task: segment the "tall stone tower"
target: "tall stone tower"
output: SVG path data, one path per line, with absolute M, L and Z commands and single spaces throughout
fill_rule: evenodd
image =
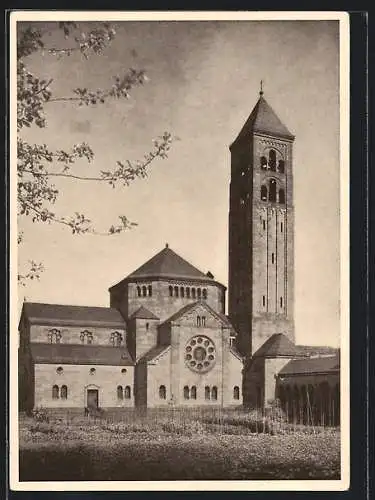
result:
M 238 334 L 237 347 L 243 356 L 251 355 L 274 333 L 283 333 L 294 343 L 294 216 L 293 193 L 293 147 L 294 137 L 280 120 L 265 99 L 261 90 L 259 99 L 239 134 L 230 147 L 231 157 L 230 205 L 229 218 L 229 317 Z

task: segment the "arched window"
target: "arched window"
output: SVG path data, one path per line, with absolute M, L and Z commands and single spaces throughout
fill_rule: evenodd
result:
M 197 326 L 200 327 L 201 325 L 201 317 L 199 316 L 197 316 L 196 321 Z
M 201 299 L 201 290 L 199 287 L 197 290 L 197 295 L 198 299 Z
M 141 297 L 142 293 L 141 291 L 141 287 L 139 286 L 137 286 L 137 291 L 138 297 Z
M 184 286 L 183 288 L 181 285 L 180 290 L 180 295 L 183 299 L 184 298 L 185 292 Z
M 217 400 L 218 395 L 218 391 L 216 386 L 213 386 L 211 392 L 211 399 L 213 400 Z
M 234 386 L 233 391 L 233 399 L 238 400 L 239 400 L 239 386 Z
M 262 185 L 261 188 L 261 200 L 263 201 L 267 201 L 267 187 L 264 185 Z
M 87 330 L 83 330 L 80 335 L 80 339 L 82 344 L 92 344 L 93 342 L 93 334 Z
M 166 398 L 166 389 L 165 385 L 161 385 L 159 388 L 159 398 L 165 400 Z
M 274 202 L 276 202 L 276 181 L 275 179 L 271 179 L 269 185 L 269 201 Z
M 142 293 L 143 297 L 146 297 L 147 295 L 147 290 L 146 286 L 143 286 L 142 289 Z
M 280 309 L 284 308 L 283 307 L 283 298 L 281 295 L 280 300 Z
M 207 317 L 203 316 L 201 318 L 201 326 L 205 327 L 206 323 L 206 318 Z
M 119 400 L 123 400 L 123 388 L 120 384 L 118 387 L 117 385 L 117 399 Z
M 188 287 L 186 287 L 186 297 L 189 298 L 190 298 L 190 288 Z
M 152 296 L 152 286 L 150 285 L 148 285 L 148 296 Z
M 279 160 L 278 165 L 278 170 L 280 173 L 284 173 L 285 171 L 285 165 L 284 160 Z
M 173 287 L 171 286 L 169 286 L 169 294 L 172 298 L 173 294 Z
M 191 389 L 191 399 L 196 399 L 197 395 L 197 391 L 196 386 L 192 386 Z
M 207 289 L 204 288 L 202 292 L 203 299 L 206 300 L 207 298 Z
M 126 399 L 130 399 L 131 397 L 131 388 L 130 386 L 126 386 L 124 390 L 124 398 Z
M 267 158 L 264 156 L 263 155 L 260 159 L 260 165 L 262 169 L 267 169 Z
M 275 150 L 271 149 L 269 153 L 269 162 L 268 162 L 270 170 L 275 171 L 276 171 L 276 154 Z
M 52 390 L 52 399 L 58 399 L 59 397 L 59 387 L 57 385 L 53 385 Z
M 61 394 L 60 392 L 61 396 L 60 395 L 61 399 L 65 399 L 66 400 L 68 396 L 68 390 L 66 385 L 62 385 L 61 388 Z
M 48 332 L 48 339 L 49 343 L 60 343 L 61 337 L 61 333 L 60 331 L 56 329 L 53 329 Z
M 175 297 L 178 297 L 179 295 L 179 290 L 178 286 L 175 286 L 174 289 L 174 293 Z
M 281 204 L 285 204 L 285 193 L 284 189 L 280 189 L 279 192 L 279 203 Z
M 195 299 L 196 297 L 196 292 L 195 288 L 192 288 L 191 291 L 192 298 Z
M 189 399 L 189 388 L 188 386 L 184 386 L 183 391 L 184 399 L 187 400 Z
M 110 338 L 110 342 L 114 347 L 118 347 L 121 346 L 123 338 L 122 337 L 121 333 L 117 332 L 112 332 Z
M 210 388 L 209 386 L 205 386 L 205 398 L 206 400 L 210 400 Z

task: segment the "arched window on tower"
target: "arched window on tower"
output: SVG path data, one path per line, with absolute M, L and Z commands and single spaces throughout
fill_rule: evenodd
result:
M 143 286 L 142 289 L 142 293 L 143 297 L 146 297 L 147 295 L 147 290 L 146 286 Z
M 169 288 L 169 296 L 171 296 L 172 298 L 173 294 L 173 286 L 170 285 Z
M 197 391 L 196 386 L 192 386 L 191 389 L 191 399 L 196 399 L 197 395 Z
M 199 287 L 197 290 L 197 295 L 198 299 L 201 299 L 201 290 Z
M 234 386 L 233 393 L 233 399 L 238 400 L 239 400 L 239 386 Z
M 141 289 L 141 287 L 140 286 L 137 286 L 137 292 L 139 298 L 142 294 Z
M 264 156 L 263 155 L 260 159 L 260 165 L 262 169 L 267 169 L 267 158 Z
M 279 203 L 281 204 L 285 204 L 285 193 L 284 189 L 280 189 L 279 192 Z
M 276 202 L 276 181 L 275 179 L 271 179 L 269 183 L 269 201 L 274 202 Z
M 183 286 L 181 286 L 180 289 L 180 295 L 183 299 L 184 298 L 185 292 L 185 290 Z
M 195 299 L 196 297 L 196 292 L 195 288 L 192 288 L 191 291 L 192 298 Z
M 204 288 L 202 292 L 203 299 L 206 300 L 207 298 L 207 289 Z
M 186 297 L 189 298 L 190 298 L 190 288 L 188 287 L 186 287 Z
M 124 390 L 124 398 L 126 399 L 130 399 L 131 397 L 131 390 L 130 386 L 126 386 Z
M 216 386 L 213 386 L 211 392 L 211 399 L 213 400 L 217 400 L 218 394 L 218 390 Z
M 152 286 L 150 285 L 148 285 L 148 296 L 152 296 Z
M 262 185 L 261 188 L 261 200 L 263 201 L 267 201 L 267 187 L 264 185 Z
M 284 160 L 279 160 L 278 165 L 278 171 L 283 174 L 284 174 L 285 170 L 285 164 Z
M 179 290 L 178 286 L 175 286 L 174 289 L 174 293 L 175 297 L 178 297 L 179 295 Z
M 269 160 L 268 164 L 271 171 L 276 171 L 276 154 L 275 150 L 271 149 L 269 153 Z

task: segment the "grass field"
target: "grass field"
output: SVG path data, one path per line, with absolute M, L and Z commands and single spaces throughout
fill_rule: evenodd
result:
M 119 480 L 217 480 L 308 479 L 340 479 L 340 432 L 336 429 L 295 428 L 292 433 L 288 427 L 273 429 L 265 427 L 255 432 L 250 419 L 232 418 L 219 422 L 212 420 L 201 421 L 193 419 L 176 422 L 170 420 L 132 423 L 97 421 L 88 422 L 81 419 L 71 423 L 55 422 L 46 423 L 28 419 L 22 421 L 20 427 L 20 481 L 76 481 L 83 480 L 94 481 Z

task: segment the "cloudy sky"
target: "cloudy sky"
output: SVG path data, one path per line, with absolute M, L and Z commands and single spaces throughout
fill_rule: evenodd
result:
M 114 237 L 74 236 L 64 226 L 36 224 L 20 218 L 18 227 L 24 231 L 24 241 L 19 248 L 19 270 L 23 271 L 29 259 L 43 262 L 45 269 L 40 281 L 19 289 L 19 300 L 55 303 L 109 306 L 108 288 L 138 267 L 168 243 L 171 248 L 203 271 L 210 270 L 218 280 L 228 285 L 228 215 L 230 164 L 229 146 L 246 120 L 258 98 L 259 82 L 263 78 L 266 99 L 296 138 L 294 161 L 295 189 L 295 277 L 296 299 L 295 305 L 296 339 L 298 343 L 338 345 L 339 339 L 339 179 L 339 27 L 337 21 L 293 21 L 143 22 L 114 22 L 118 36 L 102 56 L 93 56 L 87 61 L 78 54 L 59 59 L 47 54 L 30 57 L 28 64 L 33 71 L 46 78 L 53 78 L 52 88 L 56 96 L 69 96 L 74 87 L 103 88 L 112 85 L 112 77 L 131 67 L 146 70 L 149 81 L 145 86 L 134 90 L 130 100 L 108 102 L 94 107 L 77 107 L 71 103 L 51 103 L 46 107 L 48 127 L 42 130 L 32 128 L 24 135 L 29 141 L 48 144 L 51 148 L 66 148 L 75 143 L 87 141 L 95 150 L 95 161 L 88 167 L 83 161 L 74 168 L 82 174 L 97 172 L 115 165 L 116 160 L 139 159 L 152 148 L 152 140 L 166 130 L 179 137 L 167 159 L 155 162 L 147 179 L 134 182 L 130 187 L 114 189 L 102 184 L 65 181 L 58 184 L 62 194 L 55 210 L 64 216 L 79 210 L 94 221 L 99 229 L 107 229 L 120 213 L 139 224 L 137 228 Z M 46 46 L 65 46 L 66 42 L 53 24 L 47 24 Z

